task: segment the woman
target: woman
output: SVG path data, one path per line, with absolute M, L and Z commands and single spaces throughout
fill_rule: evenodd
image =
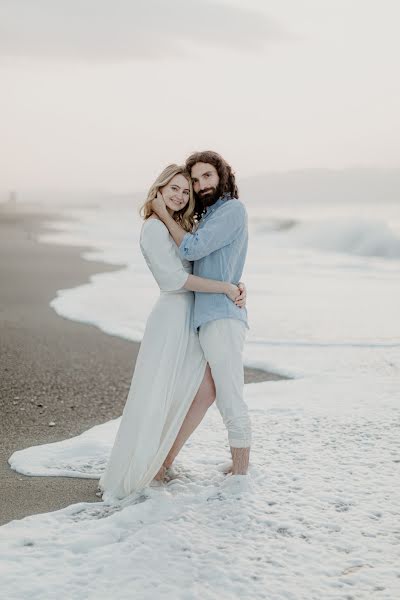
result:
M 239 306 L 245 305 L 239 289 L 235 284 L 192 276 L 192 264 L 180 258 L 177 247 L 165 226 L 152 211 L 151 202 L 160 192 L 171 215 L 188 231 L 192 231 L 195 224 L 194 215 L 194 200 L 190 176 L 181 166 L 170 165 L 160 175 L 150 189 L 145 203 L 141 211 L 144 220 L 140 241 L 141 251 L 160 289 L 160 295 L 147 321 L 127 400 L 109 461 L 98 485 L 104 499 L 113 501 L 124 498 L 149 485 L 153 478 L 162 479 L 184 442 L 199 423 L 216 396 L 210 370 L 207 366 L 198 338 L 192 324 L 192 315 L 194 299 L 193 291 L 208 293 L 224 293 Z

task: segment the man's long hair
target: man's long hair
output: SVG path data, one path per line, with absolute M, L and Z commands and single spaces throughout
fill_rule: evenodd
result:
M 219 184 L 217 189 L 218 197 L 225 196 L 238 199 L 239 195 L 234 173 L 230 165 L 217 153 L 213 151 L 203 151 L 192 153 L 186 161 L 186 170 L 190 173 L 193 166 L 199 162 L 207 163 L 212 165 L 216 168 L 219 178 Z M 195 214 L 199 219 L 205 211 L 205 208 L 201 199 L 195 193 Z

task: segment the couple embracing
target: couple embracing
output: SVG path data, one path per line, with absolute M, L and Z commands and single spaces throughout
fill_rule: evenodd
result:
M 185 166 L 169 165 L 159 176 L 150 189 L 141 213 L 144 219 L 140 241 L 141 251 L 160 289 L 160 295 L 147 321 L 128 396 L 109 461 L 98 485 L 104 500 L 121 500 L 150 485 L 160 485 L 172 477 L 172 463 L 188 438 L 200 423 L 208 409 L 215 400 L 227 430 L 232 459 L 230 477 L 247 474 L 251 441 L 251 426 L 246 405 L 243 398 L 243 364 L 242 355 L 247 326 L 246 293 L 244 285 L 240 283 L 247 250 L 248 238 L 246 209 L 240 200 L 232 169 L 222 157 L 215 152 L 205 151 L 190 155 Z

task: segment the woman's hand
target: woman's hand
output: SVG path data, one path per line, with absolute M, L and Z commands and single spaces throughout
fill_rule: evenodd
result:
M 229 297 L 232 302 L 236 303 L 236 299 L 240 298 L 240 291 L 237 285 L 231 283 L 227 283 L 226 286 L 226 290 L 225 294 Z
M 243 282 L 239 282 L 237 287 L 240 291 L 240 295 L 235 302 L 236 306 L 242 308 L 246 306 L 247 296 L 247 289 L 244 283 Z
M 167 211 L 166 205 L 162 195 L 160 192 L 157 192 L 156 198 L 152 200 L 151 206 L 152 210 L 162 219 L 164 215 L 168 212 Z

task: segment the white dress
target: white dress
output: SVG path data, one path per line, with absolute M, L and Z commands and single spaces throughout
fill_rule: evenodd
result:
M 192 270 L 190 262 L 180 258 L 177 247 L 164 224 L 157 219 L 147 219 L 142 226 L 140 245 L 144 257 L 160 289 L 160 295 L 147 321 L 128 396 L 114 444 L 106 469 L 99 482 L 99 487 L 103 494 L 103 499 L 113 501 L 124 498 L 141 490 L 149 484 L 157 473 L 172 446 L 205 373 L 206 361 L 192 322 L 192 315 L 194 304 L 194 293 L 182 288 Z

